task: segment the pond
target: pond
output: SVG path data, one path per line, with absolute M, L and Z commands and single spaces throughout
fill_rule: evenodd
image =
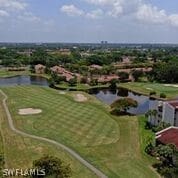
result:
M 112 103 L 116 100 L 120 98 L 128 97 L 133 99 L 137 101 L 138 103 L 138 107 L 136 108 L 132 108 L 127 111 L 128 113 L 136 115 L 143 114 L 144 114 L 148 111 L 151 106 L 151 105 L 155 105 L 156 102 L 157 104 L 157 100 L 153 99 L 150 98 L 150 97 L 138 94 L 127 90 L 128 89 L 118 88 L 117 90 L 101 89 L 95 89 L 90 91 L 90 94 L 92 94 L 101 101 L 105 103 L 110 105 Z
M 48 83 L 47 79 L 46 79 L 42 77 L 36 76 L 30 76 L 20 75 L 22 76 L 17 76 L 5 78 L 0 78 L 0 86 L 7 86 L 22 85 L 33 85 L 48 86 Z
M 137 101 L 138 103 L 138 107 L 136 108 L 132 108 L 128 110 L 128 113 L 136 115 L 146 113 L 149 109 L 151 105 L 156 105 L 154 104 L 158 101 L 157 100 L 151 99 L 149 97 L 142 95 L 140 95 L 122 88 L 118 88 L 117 90 L 101 89 L 95 89 L 89 90 L 89 94 L 91 94 L 95 96 L 98 99 L 105 103 L 110 105 L 112 103 L 116 100 L 120 98 L 129 97 Z M 6 78 L 0 78 L 0 86 L 5 86 L 24 85 L 32 85 L 49 86 L 47 79 L 44 78 L 39 76 L 29 76 L 21 75 L 23 76 L 18 76 Z

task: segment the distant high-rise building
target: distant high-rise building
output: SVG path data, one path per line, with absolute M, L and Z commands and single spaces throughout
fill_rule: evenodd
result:
M 108 41 L 101 41 L 101 44 L 104 45 L 108 44 Z

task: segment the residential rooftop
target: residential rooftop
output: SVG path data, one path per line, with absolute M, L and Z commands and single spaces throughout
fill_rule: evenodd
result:
M 156 133 L 156 137 L 157 141 L 163 144 L 174 144 L 178 150 L 178 127 L 170 127 L 168 128 Z
M 169 102 L 170 105 L 177 109 L 178 109 L 178 99 L 177 101 L 173 101 Z

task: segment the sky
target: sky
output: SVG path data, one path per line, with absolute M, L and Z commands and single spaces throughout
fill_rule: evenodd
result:
M 178 0 L 101 0 L 0 0 L 0 41 L 3 42 L 73 42 L 96 43 L 104 40 L 110 43 L 178 43 Z

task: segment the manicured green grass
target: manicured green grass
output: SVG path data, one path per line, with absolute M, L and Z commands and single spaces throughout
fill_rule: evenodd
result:
M 0 177 L 2 177 L 2 169 L 4 168 L 4 147 L 3 147 L 3 138 L 2 138 L 1 128 L 0 128 Z M 1 125 L 1 122 L 0 122 L 0 125 Z M 1 127 L 1 126 L 0 127 Z
M 91 89 L 100 88 L 108 88 L 109 86 L 109 84 L 99 84 L 95 86 L 91 86 L 86 84 L 77 83 L 76 86 L 69 86 L 68 83 L 64 82 L 55 86 L 58 87 L 60 89 L 68 89 L 73 90 L 71 89 L 75 90 L 79 90 L 83 91 Z
M 154 141 L 153 142 L 155 141 L 155 133 L 153 132 L 149 129 L 147 129 L 145 128 L 147 119 L 145 116 L 140 116 L 138 117 L 139 125 L 140 140 L 141 146 L 141 150 L 144 156 L 145 160 L 146 160 L 153 164 L 154 162 L 155 164 L 155 158 L 151 156 L 148 155 L 145 151 L 145 149 L 147 145 L 150 141 Z
M 95 178 L 96 176 L 91 172 L 88 169 L 67 153 L 61 149 L 45 142 L 42 142 L 18 135 L 11 131 L 9 128 L 4 110 L 3 109 L 1 101 L 0 104 L 0 112 L 1 130 L 4 143 L 0 138 L 0 148 L 4 148 L 5 156 L 6 167 L 4 168 L 20 168 L 22 169 L 31 168 L 32 164 L 34 160 L 38 159 L 44 155 L 51 155 L 59 157 L 62 160 L 67 164 L 70 164 L 70 166 L 72 170 L 72 178 Z M 0 98 L 2 99 L 2 97 L 0 94 Z
M 2 133 L 2 122 L 0 118 L 0 177 L 2 177 L 2 170 L 4 167 L 4 147 Z M 0 116 L 1 118 L 1 114 L 2 114 L 1 112 Z M 1 101 L 1 96 L 0 99 Z
M 8 71 L 4 69 L 0 69 L 0 77 L 10 77 L 18 75 L 27 75 L 31 72 L 27 71 Z
M 3 155 L 4 151 L 3 146 L 3 140 L 1 132 L 0 133 L 0 155 Z
M 0 155 L 3 155 L 4 154 L 3 143 L 2 132 L 1 134 L 2 126 L 2 121 L 0 119 Z M 1 98 L 0 97 L 0 99 L 1 99 Z
M 116 178 L 116 177 L 127 178 L 133 177 L 134 178 L 141 178 L 146 177 L 151 178 L 158 177 L 156 173 L 151 169 L 151 165 L 149 162 L 145 162 L 145 160 L 142 154 L 139 136 L 139 127 L 137 117 L 129 116 L 122 116 L 124 117 L 119 117 L 115 118 L 117 122 L 120 127 L 120 138 L 118 142 L 113 144 L 108 145 L 103 147 L 97 147 L 92 149 L 88 149 L 91 151 L 91 155 L 97 155 L 96 159 L 95 157 L 95 162 L 108 173 L 109 177 Z
M 48 79 L 51 77 L 47 74 L 38 74 L 32 73 L 28 70 L 22 71 L 8 71 L 4 69 L 0 69 L 0 78 L 3 77 L 3 78 L 16 76 L 21 75 L 26 75 L 35 76 L 39 76 L 43 77 L 47 79 Z
M 140 140 L 139 133 L 139 125 L 137 117 L 123 116 L 125 117 L 115 117 L 109 114 L 107 107 L 94 99 L 89 97 L 89 101 L 83 103 L 75 102 L 73 96 L 75 93 L 68 93 L 64 95 L 59 94 L 59 91 L 43 87 L 34 87 L 19 86 L 17 87 L 2 88 L 5 93 L 9 96 L 8 104 L 16 125 L 20 129 L 26 132 L 50 138 L 62 142 L 71 147 L 94 165 L 99 168 L 109 176 L 109 178 L 115 178 L 119 177 L 124 178 L 151 178 L 158 177 L 156 173 L 151 168 L 151 163 L 145 159 L 141 150 L 142 146 Z M 18 109 L 28 107 L 39 108 L 44 111 L 40 114 L 31 116 L 22 116 L 18 115 Z
M 59 92 L 46 87 L 13 87 L 7 89 L 6 92 L 10 98 L 13 97 L 13 100 L 8 100 L 11 105 L 10 109 L 15 117 L 17 126 L 22 127 L 29 132 L 55 139 L 59 141 L 71 142 L 71 144 L 76 143 L 83 145 L 96 145 L 112 143 L 118 140 L 117 132 L 118 134 L 118 127 L 114 120 L 110 119 L 110 117 L 107 112 L 105 112 L 103 108 L 96 104 L 84 103 L 76 102 L 73 98 L 59 94 Z M 36 115 L 26 116 L 22 116 L 18 115 L 18 110 L 22 108 L 29 108 L 29 107 L 42 109 L 42 114 Z
M 169 98 L 176 98 L 174 97 L 178 96 L 178 89 L 177 87 L 169 86 L 165 86 L 164 84 L 154 83 L 149 83 L 135 82 L 131 82 L 129 83 L 120 83 L 119 86 L 124 87 L 128 89 L 133 91 L 142 93 L 148 95 L 152 91 L 156 91 L 156 96 L 159 97 L 160 93 L 165 93 L 168 99 Z

